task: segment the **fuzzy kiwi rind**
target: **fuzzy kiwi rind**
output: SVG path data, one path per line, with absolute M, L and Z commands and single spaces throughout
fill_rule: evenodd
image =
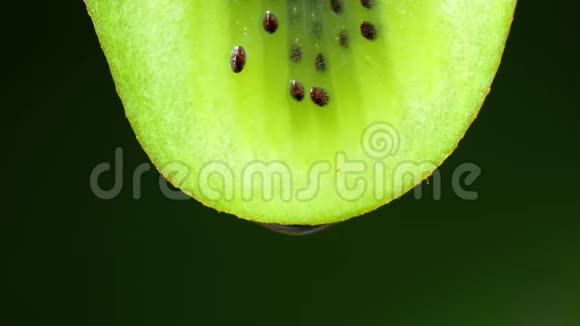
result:
M 485 0 L 375 1 L 379 38 L 372 42 L 364 42 L 351 33 L 348 39 L 354 39 L 346 55 L 334 54 L 329 62 L 335 65 L 328 75 L 319 77 L 297 69 L 296 74 L 310 82 L 326 83 L 331 91 L 331 102 L 321 110 L 297 103 L 287 93 L 277 92 L 271 85 L 290 78 L 291 65 L 280 65 L 280 55 L 287 55 L 288 48 L 278 45 L 291 38 L 284 24 L 283 1 L 273 2 L 272 8 L 278 9 L 279 28 L 272 36 L 280 38 L 274 41 L 259 33 L 261 2 L 161 0 L 146 1 L 85 0 L 127 115 L 139 141 L 157 168 L 175 185 L 206 205 L 255 222 L 298 225 L 314 225 L 339 222 L 375 209 L 402 195 L 428 176 L 451 154 L 476 116 L 487 94 L 500 62 L 516 5 L 516 0 Z M 271 199 L 265 199 L 258 185 L 245 200 L 239 187 L 243 169 L 253 162 L 275 162 L 284 163 L 292 174 L 292 194 L 288 200 L 275 188 Z M 371 185 L 378 182 L 371 166 L 378 162 L 384 166 L 384 192 L 378 199 L 370 187 L 361 198 L 348 199 L 336 193 L 336 179 L 341 177 L 341 167 L 336 165 L 336 153 L 344 153 L 347 160 L 359 160 L 367 170 L 352 177 L 361 178 Z M 362 149 L 361 138 L 368 126 L 378 122 L 385 122 L 396 131 L 399 144 L 398 151 L 384 158 L 371 157 Z M 212 162 L 223 162 L 234 174 L 234 198 L 210 199 L 198 180 L 199 175 Z M 317 195 L 307 200 L 296 199 L 295 191 L 309 186 L 309 168 L 318 162 L 330 162 L 333 170 L 321 175 Z M 247 67 L 239 76 L 233 76 L 227 61 L 232 48 L 243 43 L 248 52 Z M 417 163 L 430 162 L 431 169 L 415 171 L 416 178 L 393 179 L 393 172 L 405 162 Z M 243 10 L 258 10 L 255 16 L 231 17 L 231 4 L 252 7 Z M 220 188 L 221 184 L 214 177 L 208 186 Z

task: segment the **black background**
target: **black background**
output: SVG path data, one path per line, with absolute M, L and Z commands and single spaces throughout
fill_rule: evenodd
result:
M 474 185 L 480 199 L 467 202 L 454 196 L 447 182 L 441 200 L 413 198 L 412 193 L 374 212 L 307 237 L 291 237 L 273 233 L 251 223 L 206 208 L 194 201 L 171 201 L 160 195 L 157 172 L 146 173 L 140 201 L 134 199 L 130 184 L 131 170 L 148 161 L 129 126 L 83 3 L 76 1 L 21 3 L 19 8 L 4 7 L 2 23 L 3 92 L 2 99 L 2 163 L 1 296 L 8 303 L 0 305 L 0 324 L 7 325 L 287 325 L 580 325 L 580 162 L 578 116 L 579 105 L 577 4 L 570 1 L 520 1 L 504 60 L 482 112 L 454 154 L 440 167 L 444 182 L 456 166 L 472 161 L 482 168 L 482 175 Z M 89 187 L 89 174 L 98 163 L 113 162 L 116 147 L 124 148 L 125 186 L 118 197 L 107 202 L 94 196 Z

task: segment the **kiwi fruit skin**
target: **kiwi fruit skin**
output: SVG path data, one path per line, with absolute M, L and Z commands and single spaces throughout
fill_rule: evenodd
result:
M 349 53 L 339 55 L 327 36 L 325 43 L 332 68 L 324 77 L 286 63 L 292 31 L 284 28 L 288 15 L 285 1 L 274 1 L 267 8 L 261 1 L 121 0 L 85 0 L 127 116 L 140 143 L 160 172 L 177 187 L 206 205 L 255 222 L 298 225 L 315 225 L 339 222 L 375 209 L 402 195 L 431 174 L 454 150 L 481 107 L 500 63 L 516 4 L 515 0 L 468 0 L 378 1 L 373 15 L 350 18 Z M 329 105 L 318 109 L 305 99 L 299 103 L 288 96 L 287 89 L 271 86 L 290 82 L 293 74 L 312 85 L 321 84 L 331 89 Z M 396 149 L 386 154 L 370 154 L 362 138 L 372 125 L 388 126 L 386 142 L 396 142 Z M 269 187 L 244 178 L 250 165 L 255 173 L 266 173 L 273 162 L 289 180 L 288 187 Z M 378 29 L 378 39 L 368 43 L 353 32 L 361 21 L 373 17 Z M 234 75 L 229 64 L 232 48 L 243 45 L 248 55 L 245 70 Z M 277 12 L 278 30 L 269 36 L 260 28 L 266 8 Z M 359 163 L 365 170 L 351 175 L 344 174 L 350 161 Z M 365 186 L 362 195 L 344 195 L 361 180 Z M 229 193 L 223 181 L 216 174 L 231 176 L 232 188 Z M 312 167 L 320 167 L 325 171 L 312 180 Z M 358 3 L 345 4 L 345 12 Z

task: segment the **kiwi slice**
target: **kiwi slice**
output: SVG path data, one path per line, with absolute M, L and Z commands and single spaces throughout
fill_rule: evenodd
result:
M 402 195 L 431 174 L 455 148 L 480 109 L 498 68 L 516 5 L 516 0 L 272 0 L 268 1 L 246 0 L 85 0 L 129 120 L 141 145 L 162 174 L 176 186 L 206 205 L 256 222 L 283 225 L 317 225 L 337 222 L 371 211 Z

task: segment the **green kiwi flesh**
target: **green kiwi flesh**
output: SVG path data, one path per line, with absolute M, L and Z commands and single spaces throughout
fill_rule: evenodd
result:
M 402 195 L 431 174 L 455 148 L 480 109 L 498 68 L 514 13 L 516 0 L 378 0 L 371 1 L 281 0 L 264 1 L 245 0 L 85 0 L 129 121 L 140 143 L 160 172 L 178 188 L 210 207 L 256 222 L 286 225 L 317 225 L 338 222 L 373 210 Z

